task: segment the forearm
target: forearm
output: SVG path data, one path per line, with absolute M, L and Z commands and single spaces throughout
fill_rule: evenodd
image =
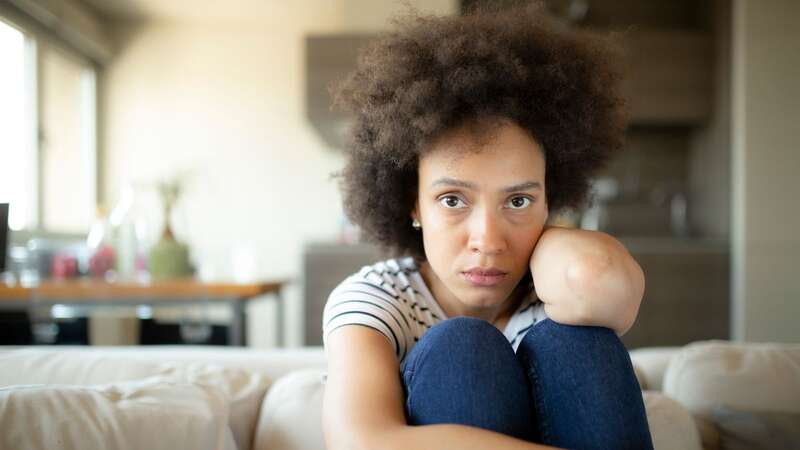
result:
M 559 228 L 548 228 L 541 236 L 532 256 L 531 267 L 537 294 L 545 305 L 545 311 L 553 321 L 573 325 L 587 325 L 602 326 L 614 329 L 618 335 L 624 334 L 634 322 L 644 291 L 644 276 L 640 267 L 619 241 L 604 233 L 586 230 Z
M 439 424 L 435 425 L 413 426 L 403 426 L 384 434 L 380 442 L 369 448 L 379 448 L 389 450 L 405 450 L 411 448 L 418 450 L 439 450 L 445 448 L 456 448 L 466 450 L 528 450 L 551 449 L 556 448 L 529 442 L 496 432 L 480 428 L 453 424 Z

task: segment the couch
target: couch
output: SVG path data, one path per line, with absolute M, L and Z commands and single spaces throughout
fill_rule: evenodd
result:
M 36 347 L 0 348 L 0 449 L 128 449 L 323 450 L 321 411 L 325 357 L 321 347 L 272 350 L 214 347 Z M 762 448 L 796 448 L 800 399 L 800 345 L 778 344 L 738 344 L 721 341 L 697 342 L 682 348 L 652 348 L 632 350 L 631 356 L 641 387 L 656 450 L 757 448 L 747 439 L 759 439 L 756 444 L 779 446 Z

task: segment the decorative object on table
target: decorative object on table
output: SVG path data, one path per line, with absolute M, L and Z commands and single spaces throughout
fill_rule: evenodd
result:
M 59 253 L 52 256 L 51 271 L 50 275 L 54 279 L 64 279 L 76 277 L 79 275 L 79 268 L 78 259 L 76 256 L 66 253 Z
M 89 248 L 89 264 L 88 271 L 91 276 L 109 279 L 113 279 L 115 276 L 114 268 L 115 264 L 115 253 L 110 231 L 110 223 L 103 207 L 98 206 L 95 220 L 91 226 L 87 239 L 87 245 Z
M 171 222 L 174 207 L 179 200 L 182 190 L 181 181 L 177 179 L 166 181 L 158 183 L 158 190 L 164 207 L 164 227 L 161 238 L 149 251 L 149 266 L 150 274 L 153 279 L 165 279 L 191 276 L 194 272 L 189 256 L 189 249 L 187 245 L 178 241 L 173 232 Z
M 123 189 L 119 200 L 109 218 L 112 229 L 113 240 L 116 251 L 116 271 L 120 280 L 137 281 L 146 281 L 148 277 L 146 255 L 150 247 L 154 244 L 157 237 L 156 222 L 154 218 L 152 205 L 145 204 L 145 195 L 140 186 L 129 183 Z

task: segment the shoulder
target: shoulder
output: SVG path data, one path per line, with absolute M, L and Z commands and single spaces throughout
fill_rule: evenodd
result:
M 403 288 L 408 284 L 406 279 L 416 268 L 404 260 L 391 259 L 365 266 L 341 282 L 331 293 L 326 303 L 323 315 L 323 342 L 331 331 L 341 326 L 357 324 L 374 328 L 382 333 L 394 347 L 398 355 L 404 354 L 407 338 L 411 333 L 410 306 Z
M 364 289 L 394 298 L 402 295 L 402 288 L 408 284 L 409 279 L 418 269 L 411 258 L 404 258 L 400 259 L 389 259 L 364 266 L 357 272 L 351 275 L 341 282 L 331 293 L 329 300 L 345 292 L 360 289 Z

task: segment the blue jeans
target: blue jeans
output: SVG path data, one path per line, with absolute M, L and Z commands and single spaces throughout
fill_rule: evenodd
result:
M 401 369 L 406 402 L 406 417 L 409 425 L 459 424 L 487 429 L 536 443 L 574 449 L 653 449 L 640 388 L 627 351 L 612 329 L 600 327 L 562 325 L 549 319 L 537 324 L 528 331 L 515 354 L 509 342 L 499 330 L 487 321 L 469 317 L 456 317 L 440 322 L 426 332 L 403 362 Z

